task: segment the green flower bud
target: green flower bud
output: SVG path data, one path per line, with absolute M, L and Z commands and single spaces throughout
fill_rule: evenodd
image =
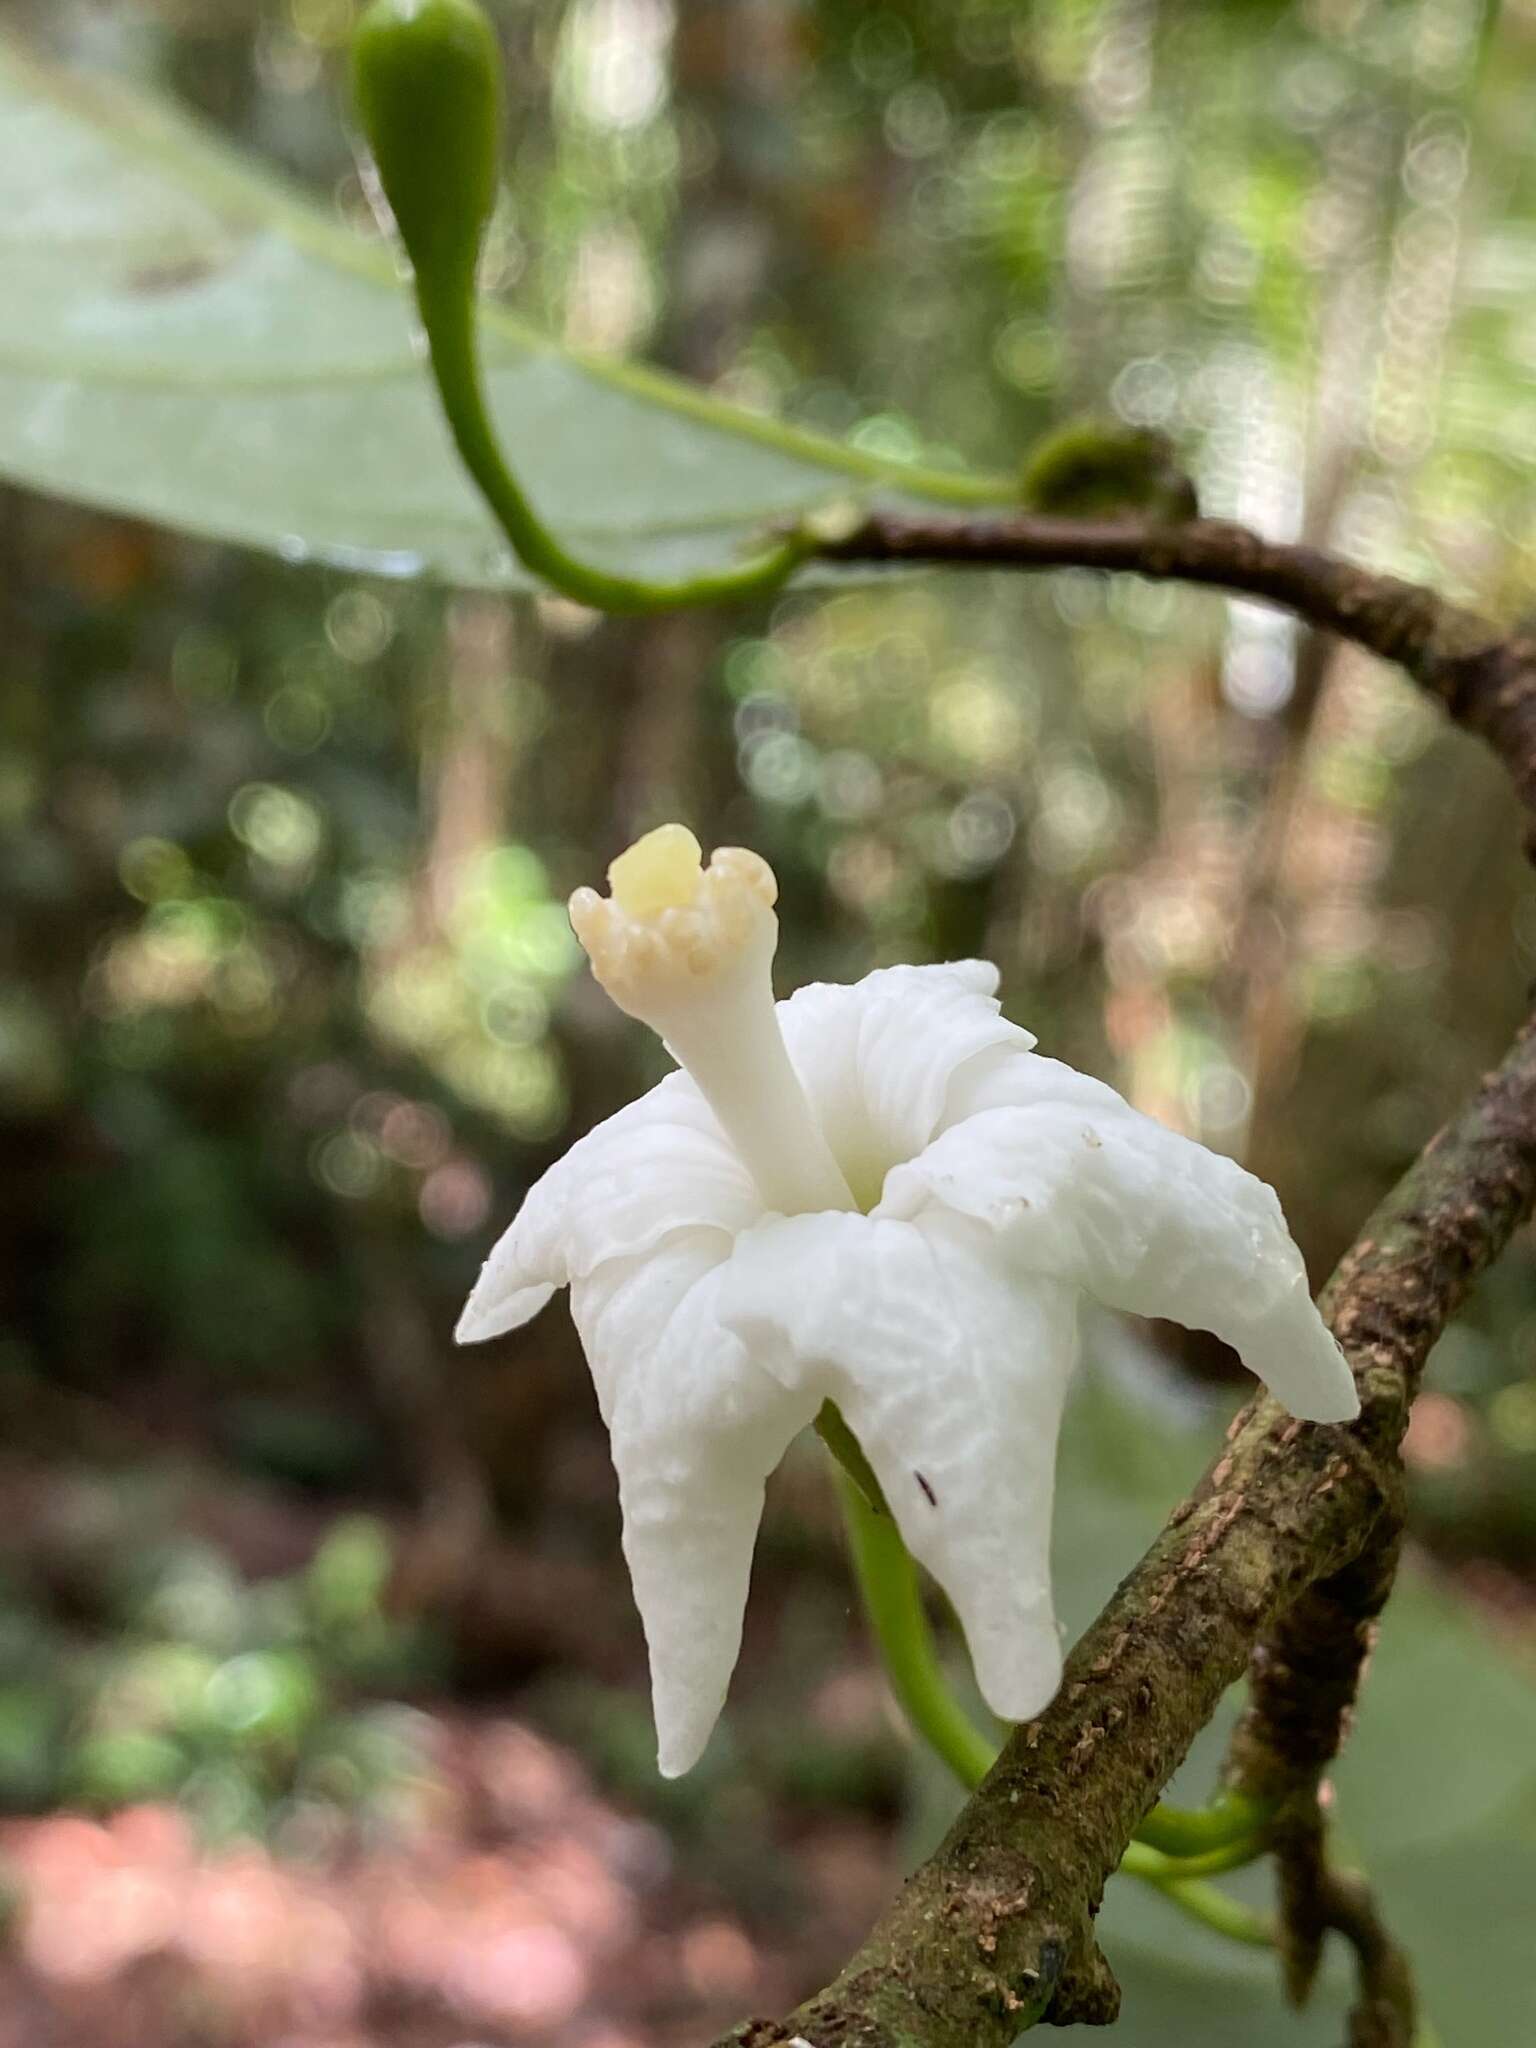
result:
M 500 158 L 500 58 L 492 26 L 476 0 L 373 0 L 354 32 L 351 55 L 355 103 L 388 201 L 421 287 L 459 289 L 472 277 L 482 235 L 495 202 Z
M 619 576 L 575 559 L 544 523 L 503 455 L 487 405 L 477 342 L 476 268 L 480 244 L 496 200 L 500 155 L 500 57 L 492 27 L 476 0 L 372 0 L 352 37 L 352 73 L 356 107 L 390 208 L 414 270 L 415 297 L 445 418 L 460 459 L 525 567 L 580 603 L 617 611 L 644 612 L 734 598 L 777 587 L 813 548 L 810 535 L 793 532 L 742 563 L 666 584 Z

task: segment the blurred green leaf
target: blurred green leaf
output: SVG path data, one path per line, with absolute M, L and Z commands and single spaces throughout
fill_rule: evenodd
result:
M 230 1403 L 226 1432 L 231 1452 L 243 1465 L 295 1485 L 318 1488 L 348 1484 L 366 1472 L 376 1454 L 376 1441 L 364 1420 L 297 1400 L 265 1399 L 252 1396 Z
M 294 1750 L 323 1707 L 321 1688 L 308 1658 L 291 1651 L 248 1651 L 229 1660 L 211 1675 L 206 1691 L 206 1708 L 213 1722 L 238 1743 L 264 1744 L 284 1752 Z
M 186 1772 L 186 1755 L 179 1745 L 167 1738 L 144 1730 L 127 1729 L 88 1736 L 75 1748 L 72 1774 L 76 1796 L 90 1804 L 108 1808 L 163 1796 L 175 1790 Z
M 41 1683 L 0 1685 L 0 1805 L 17 1810 L 44 1804 L 57 1793 L 58 1748 L 63 1705 L 56 1687 Z
M 376 1517 L 358 1515 L 342 1517 L 319 1546 L 305 1573 L 306 1603 L 317 1626 L 343 1629 L 373 1620 L 380 1612 L 392 1570 L 392 1547 L 387 1530 Z
M 524 581 L 455 463 L 413 340 L 408 301 L 386 251 L 328 220 L 168 108 L 103 80 L 53 74 L 13 49 L 0 48 L 0 187 L 6 191 L 8 288 L 0 318 L 0 467 L 17 482 L 107 508 L 283 553 L 491 587 Z M 913 468 L 793 430 L 636 367 L 582 360 L 491 311 L 484 336 L 492 405 L 513 458 L 541 510 L 565 540 L 603 567 L 660 579 L 729 564 L 754 534 L 847 494 L 849 480 L 960 503 L 1007 495 L 1008 485 Z

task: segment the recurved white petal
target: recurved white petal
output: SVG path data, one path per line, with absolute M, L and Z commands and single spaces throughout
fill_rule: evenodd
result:
M 1056 1444 L 1063 1396 L 1076 1358 L 1076 1294 L 1049 1279 L 1020 1283 L 986 1229 L 938 1210 L 913 1224 L 842 1214 L 767 1220 L 740 1243 L 721 1279 L 721 1318 L 747 1341 L 754 1358 L 788 1386 L 837 1402 L 874 1468 L 909 1549 L 944 1587 L 961 1619 L 982 1693 L 995 1712 L 1009 1719 L 1027 1718 L 1046 1704 L 1060 1682 L 1061 1654 L 1050 1590 L 1049 1545 Z
M 794 1436 L 814 1417 L 815 1401 L 764 1373 L 718 1316 L 719 1288 L 731 1246 L 718 1231 L 685 1230 L 649 1252 L 604 1262 L 573 1284 L 572 1307 L 609 1428 L 623 1516 L 623 1544 L 649 1651 L 659 1768 L 664 1776 L 681 1775 L 698 1759 L 718 1718 L 737 1657 L 765 1480 Z
M 1109 1089 L 1096 1084 L 1022 1107 L 980 1109 L 890 1176 L 878 1216 L 920 1218 L 938 1205 L 991 1226 L 1018 1267 L 1079 1285 L 1111 1307 L 1210 1330 L 1228 1342 L 1295 1415 L 1319 1421 L 1348 1420 L 1358 1412 L 1358 1396 L 1342 1355 L 1311 1300 L 1306 1273 L 1273 1189 L 1234 1163 L 1133 1110 Z M 1046 1078 L 1009 1065 L 1008 1086 L 1020 1090 Z M 1032 1060 L 1018 1065 L 1036 1070 L 1056 1063 Z
M 874 971 L 853 985 L 811 984 L 777 1007 L 789 1054 L 830 1144 L 856 1193 L 872 1203 L 889 1166 L 923 1148 L 943 1123 L 950 1084 L 966 1064 L 996 1047 L 1028 1048 L 1032 1036 L 1001 1016 L 996 996 L 999 972 L 990 962 L 964 961 L 930 966 L 898 966 Z
M 513 1222 L 492 1250 L 462 1313 L 455 1334 L 458 1342 L 479 1341 L 518 1327 L 537 1313 L 557 1287 L 591 1273 L 604 1260 L 645 1251 L 674 1231 L 700 1225 L 735 1232 L 761 1212 L 761 1202 L 751 1178 L 689 1077 L 677 1072 L 583 1136 L 530 1190 Z

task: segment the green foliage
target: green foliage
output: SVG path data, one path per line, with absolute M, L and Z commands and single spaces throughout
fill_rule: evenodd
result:
M 180 1799 L 212 1837 L 280 1830 L 295 1811 L 323 1806 L 360 1819 L 386 1806 L 400 1779 L 419 1765 L 407 1715 L 370 1703 L 369 1696 L 423 1667 L 423 1646 L 383 1610 L 390 1547 L 377 1521 L 361 1517 L 339 1520 L 303 1569 L 286 1576 L 247 1581 L 218 1550 L 177 1537 L 110 1575 L 102 1632 L 87 1640 L 46 1619 L 15 1584 L 0 1599 L 0 1806 L 37 1812 L 64 1801 L 104 1810 L 157 1798 Z
M 58 81 L 8 47 L 0 51 L 0 179 L 20 227 L 9 328 L 0 320 L 0 467 L 18 481 L 211 536 L 257 544 L 294 561 L 314 557 L 497 587 L 524 581 L 456 464 L 412 340 L 407 304 L 386 254 L 236 160 L 173 111 L 103 82 Z M 987 499 L 1006 488 L 932 473 L 794 432 L 647 373 L 579 359 L 494 311 L 482 339 L 491 412 L 540 513 L 566 544 L 611 572 L 667 579 L 734 568 L 741 547 L 774 523 L 791 522 L 856 482 L 940 498 Z M 106 347 L 81 338 L 111 329 Z

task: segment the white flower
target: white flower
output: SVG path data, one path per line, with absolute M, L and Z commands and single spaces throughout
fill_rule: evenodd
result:
M 1232 1163 L 1135 1112 L 1109 1087 L 1032 1051 L 1033 1038 L 998 1014 L 996 969 L 983 962 L 878 970 L 852 986 L 811 985 L 776 1006 L 771 995 L 775 882 L 755 854 L 723 848 L 702 871 L 697 843 L 679 827 L 662 827 L 613 864 L 611 900 L 584 889 L 571 900 L 572 921 L 609 993 L 661 1033 L 683 1068 L 579 1141 L 535 1187 L 487 1263 L 458 1324 L 464 1342 L 520 1326 L 567 1283 L 619 1473 L 626 1553 L 649 1647 L 661 1770 L 675 1776 L 696 1761 L 718 1716 L 736 1656 L 765 1479 L 797 1433 L 832 1399 L 862 1445 L 908 1546 L 952 1599 L 987 1703 L 1008 1720 L 1037 1714 L 1058 1687 L 1062 1659 L 1048 1576 L 1053 1470 L 1062 1402 L 1076 1358 L 1079 1298 L 1216 1332 L 1297 1416 L 1337 1422 L 1358 1412 L 1352 1377 L 1316 1310 L 1274 1191 Z

